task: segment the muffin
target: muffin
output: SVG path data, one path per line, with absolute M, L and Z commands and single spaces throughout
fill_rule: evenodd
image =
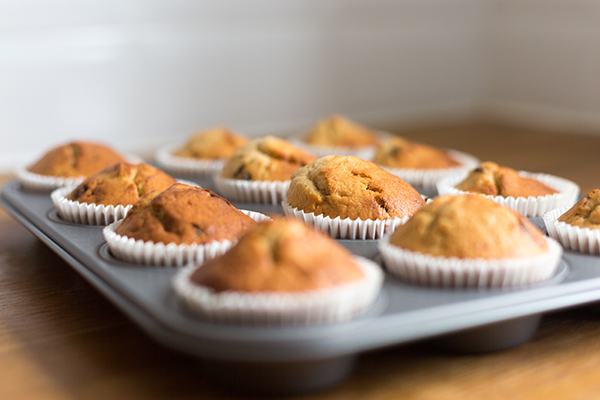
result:
M 243 146 L 247 143 L 247 139 L 235 133 L 229 129 L 223 126 L 217 126 L 207 130 L 199 132 L 192 136 L 184 146 L 173 153 L 175 156 L 188 158 L 207 159 L 226 159 L 232 156 L 237 149 Z
M 498 203 L 516 211 L 527 217 L 541 217 L 547 212 L 553 209 L 572 206 L 575 202 L 579 193 L 579 187 L 575 183 L 565 179 L 545 174 L 535 174 L 511 169 L 492 162 L 484 162 L 470 172 L 444 178 L 436 184 L 439 194 L 454 194 L 475 193 L 489 197 Z
M 393 137 L 378 146 L 373 161 L 380 166 L 397 169 L 445 169 L 455 167 L 462 164 L 451 157 L 448 152 L 420 143 L 409 141 L 401 137 Z
M 441 196 L 428 203 L 403 225 L 398 227 L 395 232 L 382 240 L 379 247 L 386 265 L 390 271 L 401 278 L 414 283 L 458 287 L 487 287 L 510 286 L 534 283 L 551 278 L 555 273 L 561 254 L 561 246 L 548 238 L 523 216 L 482 196 L 468 194 L 459 196 Z
M 124 157 L 105 145 L 89 142 L 77 141 L 56 147 L 48 152 L 32 165 L 18 171 L 19 178 L 23 186 L 29 189 L 40 190 L 46 190 L 68 185 L 78 184 L 86 177 L 98 172 L 107 167 L 116 163 L 125 161 Z
M 380 235 L 383 231 L 388 232 L 423 206 L 425 202 L 421 195 L 410 185 L 396 176 L 382 169 L 373 163 L 353 156 L 325 156 L 296 171 L 292 177 L 287 199 L 284 203 L 284 212 L 302 219 L 331 234 L 342 227 L 334 228 L 331 224 L 338 226 L 351 224 L 353 228 L 345 228 L 351 236 L 356 234 L 356 230 L 363 230 L 365 221 L 378 222 L 379 228 L 373 235 Z
M 297 169 L 310 163 L 317 158 L 301 150 L 285 140 L 276 137 L 268 136 L 260 139 L 255 139 L 242 148 L 238 149 L 232 157 L 227 160 L 219 177 L 215 177 L 215 183 L 219 192 L 226 197 L 235 201 L 266 203 L 279 203 L 283 198 L 287 190 L 291 176 Z
M 255 219 L 262 220 L 264 216 L 254 213 L 245 213 L 237 209 L 226 200 L 209 190 L 183 184 L 176 184 L 163 191 L 150 192 L 137 201 L 124 219 L 106 227 L 104 233 L 111 252 L 118 258 L 130 262 L 143 264 L 178 265 L 196 260 L 200 262 L 206 259 L 222 253 L 251 227 L 256 224 Z
M 293 139 L 293 142 L 310 153 L 319 157 L 329 155 L 353 155 L 361 158 L 371 160 L 374 154 L 376 144 L 387 134 L 373 130 L 358 124 L 340 115 L 333 115 L 329 117 L 319 120 L 307 133 L 300 137 Z
M 593 254 L 600 254 L 600 189 L 595 189 L 580 200 L 570 209 L 562 208 L 550 211 L 544 215 L 544 222 L 549 235 L 560 242 L 565 248 L 576 251 Z
M 382 282 L 382 273 L 375 263 L 354 256 L 333 240 L 293 219 L 280 218 L 275 220 L 258 224 L 242 237 L 236 245 L 223 255 L 207 262 L 199 268 L 193 266 L 181 272 L 174 280 L 174 288 L 176 292 L 190 310 L 202 316 L 223 321 L 280 322 L 302 323 L 336 321 L 349 318 L 371 305 L 377 297 Z
M 467 192 L 479 193 L 487 195 L 509 197 L 531 197 L 543 196 L 557 193 L 558 192 L 539 181 L 525 176 L 521 176 L 514 170 L 510 168 L 502 166 L 492 162 L 482 162 L 480 166 L 472 170 L 465 180 L 456 185 L 457 189 Z
M 151 165 L 142 163 L 137 165 L 121 162 L 108 167 L 91 176 L 75 188 L 69 187 L 57 189 L 51 196 L 57 208 L 59 215 L 64 219 L 71 222 L 86 224 L 107 224 L 124 217 L 130 207 L 144 195 L 155 190 L 161 191 L 178 182 L 167 174 Z

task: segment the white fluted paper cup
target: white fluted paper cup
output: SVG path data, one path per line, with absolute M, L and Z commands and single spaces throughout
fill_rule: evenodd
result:
M 103 235 L 112 254 L 119 259 L 134 264 L 165 266 L 181 266 L 192 262 L 200 264 L 208 260 L 225 253 L 237 241 L 215 241 L 205 244 L 193 244 L 157 243 L 150 241 L 144 241 L 117 234 L 115 231 L 119 227 L 123 220 L 119 220 L 103 228 Z M 269 220 L 271 219 L 265 215 L 251 211 L 239 210 L 258 222 Z
M 174 291 L 185 307 L 193 314 L 212 321 L 231 323 L 285 325 L 303 325 L 339 322 L 353 318 L 370 307 L 378 298 L 383 281 L 384 275 L 379 266 L 368 259 L 355 256 L 354 260 L 364 273 L 364 278 L 358 281 L 331 288 L 301 292 L 246 292 L 230 291 L 216 292 L 212 289 L 191 282 L 190 277 L 197 267 L 192 265 L 178 272 L 172 283 Z
M 60 217 L 66 221 L 78 224 L 91 225 L 107 225 L 125 217 L 127 213 L 132 207 L 132 205 L 108 205 L 83 203 L 65 198 L 65 197 L 77 187 L 75 186 L 69 186 L 56 189 L 51 193 L 51 199 L 55 206 Z
M 287 193 L 292 180 L 282 181 L 255 181 L 232 179 L 224 178 L 215 174 L 214 181 L 218 193 L 230 201 L 248 203 L 274 204 L 278 204 L 287 197 Z
M 551 210 L 563 207 L 570 207 L 576 203 L 580 188 L 576 183 L 566 179 L 546 174 L 538 173 L 531 173 L 523 171 L 518 171 L 519 175 L 537 180 L 557 191 L 559 193 L 542 196 L 518 197 L 509 196 L 509 197 L 486 195 L 480 194 L 489 198 L 497 203 L 507 207 L 526 217 L 540 217 Z M 455 186 L 464 180 L 470 172 L 466 171 L 463 173 L 441 179 L 437 184 L 437 190 L 440 195 L 449 194 L 456 195 L 469 193 L 458 189 Z
M 502 259 L 464 258 L 436 256 L 406 250 L 390 244 L 391 235 L 387 235 L 379 241 L 378 247 L 385 265 L 389 272 L 402 280 L 413 284 L 429 286 L 452 288 L 503 288 L 534 284 L 550 279 L 555 275 L 562 253 L 562 247 L 551 238 L 545 237 L 549 251 L 540 255 L 530 257 Z
M 169 173 L 177 175 L 195 176 L 208 178 L 220 173 L 226 161 L 225 159 L 202 159 L 183 157 L 174 155 L 175 151 L 183 146 L 183 144 L 178 144 L 161 147 L 155 154 L 155 159 L 159 167 Z
M 460 174 L 470 170 L 479 165 L 480 161 L 474 156 L 454 150 L 448 150 L 448 156 L 462 165 L 453 167 L 436 169 L 419 169 L 397 168 L 392 168 L 381 166 L 380 167 L 402 179 L 413 186 L 430 190 L 435 189 L 437 182 L 444 178 Z
M 343 219 L 339 217 L 333 218 L 322 215 L 316 215 L 313 213 L 307 213 L 300 209 L 290 206 L 287 201 L 283 201 L 282 206 L 285 215 L 302 220 L 305 224 L 310 225 L 336 239 L 346 239 L 359 240 L 378 239 L 388 233 L 394 232 L 397 227 L 405 223 L 411 217 L 397 217 L 384 220 L 364 220 L 359 218 L 354 220 L 347 218 Z
M 565 207 L 564 208 L 556 209 L 544 214 L 543 219 L 549 236 L 558 241 L 567 249 L 584 253 L 596 255 L 600 255 L 600 229 L 583 228 L 578 226 L 568 224 L 557 219 L 570 208 Z

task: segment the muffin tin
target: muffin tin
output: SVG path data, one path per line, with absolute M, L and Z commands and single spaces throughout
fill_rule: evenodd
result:
M 338 324 L 301 327 L 286 327 L 244 326 L 210 323 L 191 316 L 179 304 L 171 288 L 171 280 L 178 268 L 138 266 L 119 261 L 110 254 L 102 235 L 102 227 L 78 225 L 60 220 L 48 193 L 25 192 L 17 181 L 9 181 L 1 189 L 0 202 L 8 212 L 68 263 L 154 339 L 165 346 L 202 358 L 207 374 L 231 388 L 253 392 L 290 393 L 324 388 L 340 381 L 350 373 L 358 355 L 367 351 L 429 338 L 439 338 L 435 344 L 457 351 L 484 352 L 505 349 L 526 342 L 534 333 L 544 312 L 600 300 L 600 257 L 565 251 L 556 275 L 547 282 L 516 289 L 456 290 L 411 286 L 387 275 L 381 295 L 372 308 L 356 319 Z M 354 253 L 379 261 L 377 241 L 340 240 L 342 244 Z M 280 212 L 280 206 L 235 204 L 240 207 L 265 213 Z M 543 221 L 539 218 L 532 221 L 543 228 Z

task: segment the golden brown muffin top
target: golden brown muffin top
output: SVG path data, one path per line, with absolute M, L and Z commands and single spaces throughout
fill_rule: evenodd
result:
M 325 156 L 298 170 L 292 177 L 287 200 L 290 205 L 309 213 L 328 216 L 332 218 L 337 217 L 355 219 L 384 219 L 409 216 L 422 207 L 425 202 L 419 193 L 410 185 L 400 178 L 382 169 L 373 163 L 353 156 Z
M 242 235 L 251 227 L 256 224 L 254 220 L 233 206 L 225 199 L 209 190 L 182 184 L 176 184 L 163 191 L 154 191 L 147 194 L 135 204 L 115 232 L 118 234 L 139 240 L 165 243 L 188 244 L 204 244 L 212 241 L 235 240 Z
M 582 228 L 600 229 L 600 189 L 595 189 L 580 200 L 571 208 L 559 217 L 558 221 L 564 222 L 571 225 L 578 226 Z
M 191 279 L 194 283 L 212 288 L 218 292 L 227 290 L 251 292 L 263 291 L 294 292 L 329 288 L 359 280 L 364 277 L 362 270 L 353 262 L 351 253 L 326 235 L 311 228 L 296 219 L 279 218 L 272 221 L 264 222 L 257 225 L 241 238 L 237 245 L 222 256 L 209 261 L 192 273 Z
M 120 162 L 109 167 L 89 177 L 65 197 L 70 200 L 91 204 L 115 205 L 127 205 L 136 203 L 143 195 L 155 190 L 163 190 L 176 183 L 175 179 L 152 165 L 142 163 L 137 165 Z
M 427 145 L 415 142 L 409 141 L 401 137 L 393 137 L 378 146 L 375 156 L 373 161 L 377 164 L 388 168 L 409 169 L 442 169 L 454 167 L 461 165 L 460 163 L 450 157 L 447 152 Z
M 547 252 L 548 247 L 543 234 L 529 221 L 517 213 L 482 196 L 471 194 L 457 196 L 446 195 L 438 197 L 426 205 L 404 224 L 398 227 L 390 239 L 391 244 L 404 249 L 436 256 L 467 258 L 501 259 L 533 256 Z
M 510 168 L 502 166 L 492 162 L 483 162 L 476 168 L 471 171 L 465 180 L 458 184 L 456 188 L 463 191 L 479 193 L 496 196 L 499 195 L 505 197 L 511 196 L 516 197 L 527 197 L 531 196 L 535 197 L 558 193 L 557 191 L 534 179 L 521 176 L 514 170 Z
M 112 149 L 106 146 L 100 144 L 88 142 L 72 142 L 68 144 L 59 146 L 51 150 L 35 163 L 26 169 L 30 172 L 43 175 L 62 177 L 72 177 L 89 176 L 113 164 L 124 161 L 123 157 Z
M 231 157 L 237 149 L 245 145 L 248 140 L 240 135 L 223 126 L 217 126 L 207 130 L 199 132 L 192 136 L 184 146 L 184 147 L 172 153 L 176 156 L 188 158 L 207 159 L 225 159 Z
M 227 161 L 222 171 L 221 176 L 225 178 L 258 181 L 287 181 L 296 170 L 301 167 L 308 164 L 317 158 L 299 149 L 286 140 L 272 136 L 268 136 L 263 138 L 254 140 L 250 142 L 245 146 L 237 150 L 233 156 Z
M 354 122 L 340 115 L 334 115 L 320 120 L 319 120 L 303 139 L 305 143 L 317 146 L 321 146 L 362 147 L 374 145 L 378 142 L 378 136 L 370 129 Z

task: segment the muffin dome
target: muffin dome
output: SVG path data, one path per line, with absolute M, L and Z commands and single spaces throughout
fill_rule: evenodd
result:
M 51 150 L 35 163 L 27 168 L 28 171 L 36 174 L 61 177 L 72 177 L 89 176 L 113 164 L 124 161 L 123 157 L 112 149 L 106 146 L 100 144 L 88 142 L 73 142 L 57 147 Z
M 136 165 L 120 162 L 105 169 L 89 177 L 66 196 L 67 199 L 83 203 L 109 205 L 127 205 L 135 203 L 144 195 L 152 191 L 163 190 L 176 183 L 175 179 L 162 171 L 148 164 L 141 163 Z
M 558 192 L 539 181 L 532 178 L 521 176 L 514 170 L 510 168 L 502 166 L 492 162 L 484 162 L 470 172 L 466 179 L 457 185 L 456 188 L 463 191 L 495 196 L 511 197 L 535 197 L 558 193 Z
M 460 196 L 440 196 L 422 208 L 405 224 L 397 228 L 390 238 L 390 244 L 408 250 L 435 256 L 494 259 L 528 257 L 548 252 L 548 246 L 543 234 L 525 218 L 513 211 L 479 195 L 462 195 Z
M 567 223 L 567 224 L 583 228 L 596 229 L 600 229 L 600 189 L 595 189 L 580 200 L 571 208 L 558 218 L 558 221 Z
M 435 148 L 424 144 L 409 141 L 401 137 L 394 137 L 378 146 L 375 156 L 373 160 L 376 164 L 389 168 L 406 169 L 442 169 L 454 167 L 461 165 L 460 163 L 449 156 L 447 152 Z
M 375 145 L 378 141 L 378 137 L 373 131 L 352 121 L 339 115 L 334 115 L 327 118 L 319 120 L 307 135 L 303 138 L 303 142 L 314 146 L 341 147 L 361 147 Z
M 233 156 L 227 160 L 221 174 L 222 178 L 255 181 L 287 181 L 297 169 L 315 160 L 315 157 L 299 149 L 285 140 L 272 136 L 268 136 L 263 138 L 254 140 L 250 142 L 245 146 L 237 150 Z
M 186 158 L 207 159 L 225 159 L 231 157 L 237 149 L 243 146 L 247 143 L 247 139 L 235 133 L 229 129 L 223 126 L 217 126 L 207 130 L 199 132 L 192 136 L 184 146 L 173 153 L 173 155 Z
M 353 156 L 325 156 L 298 170 L 292 177 L 287 201 L 291 207 L 295 207 L 305 212 L 332 217 L 369 220 L 384 219 L 409 216 L 422 207 L 425 202 L 418 192 L 406 182 L 372 163 Z
M 167 243 L 186 244 L 204 244 L 212 241 L 235 240 L 240 236 L 250 227 L 256 224 L 254 220 L 230 204 L 227 200 L 208 190 L 182 184 L 176 184 L 163 191 L 154 191 L 147 194 L 136 203 L 116 230 L 117 234 L 138 240 Z

